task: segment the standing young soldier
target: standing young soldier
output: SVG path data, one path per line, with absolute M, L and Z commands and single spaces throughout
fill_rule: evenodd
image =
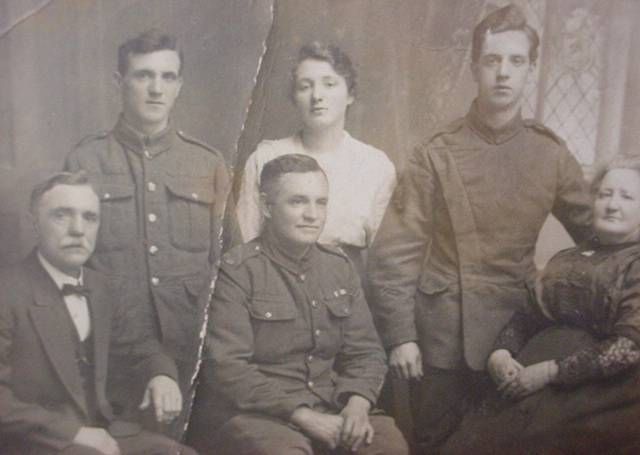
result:
M 96 184 L 101 202 L 102 221 L 95 253 L 91 261 L 92 266 L 109 275 L 124 276 L 139 282 L 151 307 L 157 334 L 166 352 L 177 362 L 182 393 L 186 400 L 190 400 L 190 385 L 196 362 L 209 285 L 211 267 L 219 257 L 221 220 L 229 187 L 229 175 L 223 158 L 217 151 L 185 135 L 172 124 L 170 116 L 183 84 L 182 69 L 183 57 L 175 38 L 152 29 L 121 45 L 118 52 L 118 70 L 115 77 L 122 94 L 122 113 L 115 127 L 109 132 L 86 137 L 67 157 L 66 166 L 68 170 L 84 169 Z
M 488 15 L 474 30 L 471 68 L 478 90 L 468 114 L 439 131 L 413 153 L 392 207 L 388 210 L 371 254 L 369 275 L 373 296 L 372 307 L 384 344 L 390 350 L 389 369 L 399 377 L 413 380 L 411 391 L 417 441 L 421 450 L 427 451 L 440 445 L 457 425 L 466 402 L 478 394 L 487 356 L 498 333 L 527 295 L 525 285 L 535 271 L 533 259 L 538 234 L 549 214 L 555 215 L 576 241 L 582 239 L 590 233 L 590 214 L 588 196 L 580 167 L 561 140 L 551 131 L 535 121 L 522 119 L 520 111 L 526 82 L 537 61 L 539 37 L 518 8 L 511 4 Z

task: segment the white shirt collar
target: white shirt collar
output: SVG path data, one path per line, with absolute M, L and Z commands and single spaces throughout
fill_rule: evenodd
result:
M 80 275 L 77 279 L 61 271 L 44 258 L 38 250 L 37 255 L 39 260 L 41 264 L 53 280 L 59 289 L 63 289 L 62 288 L 64 284 L 79 285 L 83 285 L 83 270 L 81 267 Z

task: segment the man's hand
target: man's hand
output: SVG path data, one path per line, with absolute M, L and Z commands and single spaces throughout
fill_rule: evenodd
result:
M 301 428 L 303 432 L 312 439 L 319 441 L 326 445 L 329 449 L 333 450 L 337 448 L 341 440 L 341 432 L 343 425 L 343 417 L 339 415 L 334 415 L 321 413 L 304 406 L 301 406 L 295 410 L 290 419 L 292 423 Z
M 520 371 L 516 379 L 510 382 L 504 384 L 497 389 L 502 392 L 503 398 L 520 399 L 526 396 L 534 393 L 543 388 L 554 380 L 558 373 L 558 367 L 555 361 L 551 360 L 534 364 L 527 367 Z
M 142 402 L 139 407 L 141 409 L 147 409 L 152 402 L 153 404 L 157 421 L 166 423 L 170 422 L 179 415 L 182 409 L 182 396 L 178 385 L 171 377 L 160 375 L 152 378 L 146 388 Z
M 510 352 L 504 349 L 500 349 L 493 352 L 490 356 L 487 363 L 487 369 L 495 384 L 499 387 L 505 383 L 515 380 L 517 377 L 519 372 L 525 368 L 512 357 Z
M 369 421 L 369 411 L 371 407 L 371 403 L 363 397 L 358 395 L 352 395 L 343 409 L 340 414 L 344 418 L 340 439 L 340 445 L 355 452 L 364 444 L 369 445 L 373 442 L 374 430 Z
M 121 455 L 121 453 L 118 445 L 114 438 L 104 429 L 96 427 L 81 427 L 73 440 L 73 444 L 90 447 L 105 455 Z
M 408 342 L 397 346 L 392 349 L 389 358 L 389 367 L 395 377 L 408 380 L 413 378 L 418 379 L 422 378 L 423 374 L 421 351 L 415 342 Z

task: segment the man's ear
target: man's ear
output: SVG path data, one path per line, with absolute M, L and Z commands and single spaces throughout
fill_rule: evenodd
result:
M 479 79 L 478 74 L 479 68 L 479 64 L 477 61 L 471 63 L 470 67 L 473 80 L 477 84 Z
M 260 196 L 260 209 L 262 214 L 265 219 L 269 219 L 271 218 L 271 214 L 268 201 L 267 198 L 267 194 L 261 191 Z
M 180 76 L 178 76 L 178 80 L 177 81 L 178 85 L 176 95 L 176 99 L 177 99 L 180 93 L 181 89 L 183 85 L 183 78 L 180 74 Z
M 28 212 L 27 210 L 26 218 L 28 222 L 32 225 L 37 239 L 41 238 L 40 237 L 40 233 L 37 220 L 37 215 L 35 214 L 30 210 Z
M 112 75 L 114 84 L 115 84 L 118 89 L 121 89 L 122 87 L 123 81 L 123 77 L 118 71 L 114 71 Z

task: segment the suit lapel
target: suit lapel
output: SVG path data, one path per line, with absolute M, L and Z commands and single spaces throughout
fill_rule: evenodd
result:
M 94 369 L 96 382 L 100 378 L 106 378 L 111 326 L 111 317 L 110 298 L 103 283 L 95 274 L 92 270 L 85 268 L 84 275 L 84 284 L 91 290 L 91 294 L 88 299 L 91 317 L 91 329 L 93 336 L 93 348 L 95 371 Z
M 62 297 L 58 289 L 52 279 L 42 267 L 35 254 L 32 254 L 27 262 L 28 272 L 35 303 L 29 310 L 37 333 L 41 340 L 45 351 L 61 381 L 76 404 L 87 415 L 86 403 L 83 398 L 83 387 L 75 356 L 76 345 L 70 335 L 69 324 L 69 316 Z

